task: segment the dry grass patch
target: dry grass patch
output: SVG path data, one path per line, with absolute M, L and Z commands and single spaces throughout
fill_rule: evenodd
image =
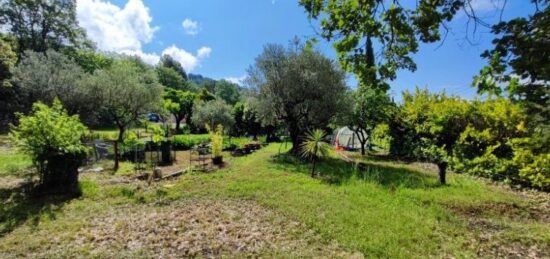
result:
M 237 200 L 191 200 L 178 202 L 163 206 L 148 205 L 114 208 L 101 216 L 93 217 L 87 225 L 76 232 L 71 243 L 59 243 L 45 251 L 40 251 L 32 256 L 45 257 L 62 254 L 73 254 L 70 250 L 85 251 L 90 257 L 116 257 L 123 256 L 165 258 L 197 257 L 246 257 L 250 256 L 285 257 L 316 257 L 343 258 L 362 257 L 362 255 L 348 253 L 334 243 L 327 244 L 317 235 L 313 231 L 309 231 L 301 224 L 284 218 L 249 201 Z

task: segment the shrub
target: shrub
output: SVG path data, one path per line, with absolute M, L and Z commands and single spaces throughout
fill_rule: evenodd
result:
M 188 150 L 192 148 L 194 146 L 202 143 L 209 142 L 209 136 L 206 134 L 201 134 L 199 135 L 176 135 L 172 137 L 172 141 L 173 149 L 178 150 Z
M 13 127 L 11 132 L 10 137 L 19 150 L 29 155 L 32 159 L 34 165 L 40 177 L 40 191 L 49 192 L 61 193 L 74 191 L 78 184 L 78 169 L 86 155 L 87 147 L 82 143 L 81 139 L 87 132 L 87 128 L 82 124 L 77 116 L 69 116 L 59 100 L 55 99 L 51 107 L 39 102 L 33 105 L 32 114 L 27 116 L 18 113 L 19 121 L 19 126 Z
M 211 144 L 212 156 L 215 158 L 220 157 L 222 156 L 223 144 L 223 127 L 222 125 L 218 125 L 215 130 L 210 129 L 208 125 L 206 126 L 209 132 Z

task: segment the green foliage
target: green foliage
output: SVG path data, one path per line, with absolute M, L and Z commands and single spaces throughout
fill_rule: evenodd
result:
M 9 25 L 4 27 L 17 38 L 19 55 L 28 50 L 43 52 L 50 48 L 59 49 L 64 46 L 75 47 L 83 47 L 91 45 L 87 40 L 83 29 L 79 27 L 76 15 L 76 0 L 5 0 L 0 5 L 0 23 Z
M 279 45 L 267 45 L 261 54 L 257 57 L 254 65 L 249 71 L 250 82 L 259 89 L 259 100 L 258 111 L 264 124 L 271 125 L 283 124 L 289 132 L 293 145 L 293 153 L 298 154 L 301 141 L 300 135 L 308 129 L 315 128 L 325 128 L 334 117 L 344 108 L 344 95 L 347 88 L 345 84 L 344 72 L 340 70 L 336 64 L 319 52 L 302 48 L 299 43 L 286 49 Z
M 224 141 L 223 134 L 223 127 L 221 124 L 217 125 L 215 129 L 210 128 L 207 124 L 206 126 L 207 130 L 208 130 L 211 144 L 211 149 L 212 155 L 214 158 L 223 156 L 222 155 L 223 147 L 223 139 Z
M 216 99 L 216 98 L 210 91 L 205 88 L 202 88 L 197 94 L 197 99 L 201 101 L 206 102 L 211 101 Z
M 362 145 L 360 153 L 365 154 L 365 146 L 376 126 L 386 122 L 390 119 L 395 110 L 395 106 L 391 101 L 388 95 L 382 91 L 368 86 L 360 86 L 358 90 L 353 93 L 353 99 L 348 106 L 348 110 L 343 111 L 339 119 L 343 125 L 346 125 L 357 134 L 359 140 Z
M 51 107 L 39 102 L 33 105 L 32 115 L 27 116 L 19 114 L 19 125 L 13 127 L 11 132 L 10 137 L 19 149 L 23 152 L 31 156 L 32 160 L 36 162 L 41 162 L 53 153 L 70 154 L 81 154 L 87 151 L 86 146 L 81 143 L 81 139 L 89 130 L 82 124 L 77 116 L 69 116 L 59 100 L 55 99 Z
M 300 155 L 305 158 L 312 160 L 311 176 L 314 177 L 315 173 L 315 167 L 317 160 L 328 156 L 331 149 L 330 145 L 325 142 L 326 138 L 326 134 L 323 130 L 315 129 L 315 130 L 308 132 L 304 138 L 304 139 L 300 146 Z
M 106 69 L 96 71 L 85 83 L 85 88 L 88 95 L 99 100 L 102 111 L 116 124 L 120 131 L 118 139 L 120 143 L 123 139 L 123 134 L 125 130 L 131 123 L 136 122 L 140 115 L 158 109 L 162 99 L 163 86 L 158 83 L 156 72 L 147 66 L 142 66 L 130 60 L 117 60 L 113 65 Z
M 178 73 L 183 81 L 187 81 L 188 78 L 186 73 L 184 69 L 181 64 L 172 57 L 169 55 L 165 54 L 161 57 L 160 62 L 160 66 L 164 68 L 169 68 Z M 168 86 L 170 85 L 166 85 L 164 86 Z
M 217 126 L 215 125 L 221 125 L 225 128 L 230 128 L 234 123 L 234 119 L 231 113 L 231 107 L 222 100 L 213 100 L 215 101 L 206 102 L 200 101 L 195 103 L 193 107 L 192 123 L 200 128 L 205 127 L 206 124 L 211 130 Z
M 389 125 L 385 123 L 381 123 L 383 124 L 378 124 L 373 130 L 370 138 L 372 144 L 384 150 L 389 150 L 391 141 L 391 137 L 390 132 Z
M 49 50 L 44 53 L 26 51 L 13 73 L 13 80 L 20 88 L 25 101 L 29 107 L 36 101 L 40 101 L 48 104 L 52 103 L 54 98 L 59 98 L 70 114 L 80 113 L 84 120 L 92 119 L 93 113 L 93 109 L 97 104 L 96 99 L 86 94 L 80 83 L 85 78 L 85 74 L 84 70 L 68 57 L 59 52 Z
M 101 53 L 98 53 L 92 50 L 82 49 L 74 49 L 65 49 L 64 53 L 71 58 L 78 64 L 88 73 L 92 73 L 97 70 L 101 69 L 105 69 L 112 65 L 114 61 L 114 59 L 105 55 Z
M 230 105 L 235 105 L 240 99 L 239 87 L 238 85 L 225 80 L 220 80 L 216 82 L 215 87 L 215 95 L 223 100 Z
M 238 102 L 233 106 L 232 113 L 234 117 L 235 123 L 231 133 L 234 135 L 241 136 L 247 134 L 255 136 L 259 135 L 263 129 L 258 113 L 254 106 L 248 101 L 244 103 Z
M 125 135 L 123 143 L 123 147 L 126 149 L 132 150 L 133 149 L 140 149 L 144 147 L 145 145 L 144 141 L 140 140 L 135 132 L 131 131 L 129 133 Z
M 316 129 L 311 131 L 306 134 L 301 146 L 301 154 L 304 158 L 311 159 L 317 159 L 322 158 L 328 156 L 331 149 L 330 145 L 326 141 L 326 133 L 322 130 Z
M 461 134 L 454 149 L 455 154 L 454 165 L 455 169 L 467 173 L 489 177 L 496 180 L 518 180 L 517 173 L 517 169 L 511 162 L 514 152 L 512 147 L 512 143 L 515 138 L 523 137 L 527 134 L 525 124 L 527 117 L 524 110 L 520 106 L 509 101 L 503 98 L 497 98 L 484 101 L 472 101 L 472 114 L 468 125 Z
M 151 139 L 153 142 L 154 143 L 158 143 L 164 140 L 166 132 L 165 131 L 161 125 L 157 124 L 151 124 L 150 126 L 149 124 L 148 130 L 152 133 L 151 138 Z
M 40 177 L 41 188 L 45 191 L 58 191 L 62 192 L 73 191 L 77 183 L 78 168 L 86 154 L 88 148 L 83 144 L 81 140 L 88 130 L 80 121 L 78 116 L 69 116 L 59 100 L 55 99 L 51 107 L 39 102 L 33 105 L 32 114 L 27 116 L 20 114 L 18 127 L 13 126 L 10 137 L 20 151 L 30 156 L 37 171 Z
M 209 135 L 205 134 L 202 134 L 198 135 L 174 135 L 172 138 L 172 144 L 174 149 L 179 150 L 188 150 L 192 148 L 194 146 L 199 144 L 208 142 L 210 138 Z
M 160 66 L 156 68 L 158 74 L 159 82 L 166 87 L 174 89 L 183 90 L 187 88 L 187 83 L 180 73 L 179 73 L 175 70 L 173 68 Z
M 17 61 L 17 55 L 14 48 L 14 44 L 8 39 L 0 35 L 0 87 L 10 87 L 11 85 L 8 79 L 11 77 L 11 73 L 15 66 Z
M 534 186 L 540 188 L 544 190 L 550 190 L 550 153 L 546 153 L 536 154 L 530 149 L 518 149 L 513 151 L 515 151 L 514 162 L 520 166 L 519 172 L 519 176 L 523 179 L 527 181 Z
M 320 19 L 321 37 L 327 40 L 334 41 L 333 46 L 336 51 L 340 63 L 345 70 L 355 74 L 361 83 L 371 83 L 373 77 L 378 77 L 383 81 L 396 78 L 396 74 L 398 69 L 416 70 L 416 65 L 411 55 L 418 51 L 418 42 L 434 42 L 440 39 L 439 24 L 449 20 L 464 5 L 464 1 L 420 1 L 415 8 L 407 8 L 403 1 L 395 1 L 387 6 L 379 0 L 360 1 L 354 0 L 301 0 L 300 3 L 308 13 L 310 19 Z M 376 63 L 372 41 L 379 47 L 380 59 Z M 376 84 L 377 89 L 385 90 L 388 88 L 388 84 Z
M 471 105 L 467 102 L 456 97 L 449 97 L 444 94 L 431 94 L 426 90 L 421 90 L 417 88 L 414 94 L 406 92 L 403 95 L 403 102 L 394 122 L 392 122 L 392 140 L 391 151 L 393 154 L 400 153 L 412 158 L 426 160 L 437 164 L 440 170 L 441 183 L 445 184 L 445 173 L 447 166 L 452 159 L 455 145 L 461 134 L 468 127 L 469 118 L 471 111 Z M 404 146 L 405 148 L 401 150 L 395 150 Z
M 182 120 L 186 118 L 189 123 L 192 113 L 193 105 L 196 98 L 196 94 L 188 91 L 174 90 L 176 89 L 166 88 L 164 93 L 165 107 L 174 117 L 176 124 L 176 131 L 179 132 L 181 131 L 180 126 Z

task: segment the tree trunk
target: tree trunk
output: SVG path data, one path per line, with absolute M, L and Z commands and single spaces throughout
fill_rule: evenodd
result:
M 446 183 L 446 171 L 448 164 L 447 162 L 441 162 L 437 164 L 439 171 L 439 180 L 440 184 L 445 185 Z
M 289 132 L 292 143 L 292 146 L 291 153 L 295 155 L 299 155 L 300 151 L 300 146 L 301 142 L 299 134 L 300 131 L 297 125 L 292 124 L 290 125 L 289 126 Z
M 175 130 L 179 135 L 181 132 L 180 130 L 181 126 L 180 128 L 182 118 L 180 119 L 179 117 L 175 116 L 176 126 Z
M 311 177 L 315 177 L 315 171 L 316 163 L 316 159 L 314 158 L 313 160 L 311 173 Z
M 123 142 L 124 127 L 119 126 L 119 133 L 117 141 L 114 144 L 114 166 L 113 170 L 116 171 L 119 169 L 119 150 L 118 145 Z

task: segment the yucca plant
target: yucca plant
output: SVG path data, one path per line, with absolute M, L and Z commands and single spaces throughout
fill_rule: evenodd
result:
M 311 176 L 314 177 L 315 167 L 318 159 L 328 156 L 331 147 L 328 143 L 324 142 L 326 134 L 323 130 L 317 129 L 307 133 L 302 144 L 300 148 L 300 153 L 303 157 L 311 160 L 312 162 Z

